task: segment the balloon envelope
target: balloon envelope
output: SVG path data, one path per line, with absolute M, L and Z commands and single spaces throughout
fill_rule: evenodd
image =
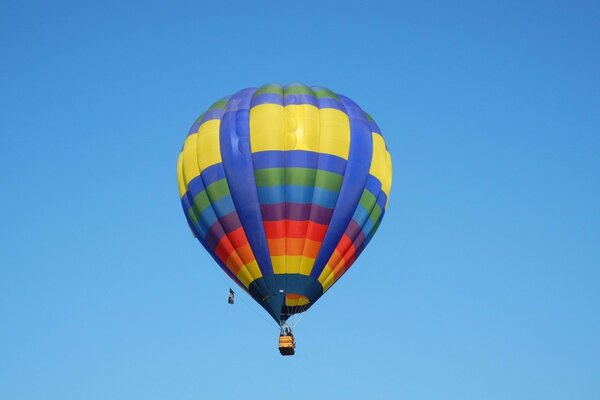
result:
M 192 124 L 179 156 L 177 169 L 179 192 L 187 221 L 194 234 L 223 270 L 255 299 L 280 325 L 292 315 L 307 310 L 347 271 L 373 236 L 383 217 L 391 188 L 392 172 L 391 159 L 380 130 L 372 118 L 350 99 L 324 88 L 293 84 L 283 87 L 276 84 L 269 84 L 259 88 L 244 89 L 215 103 Z

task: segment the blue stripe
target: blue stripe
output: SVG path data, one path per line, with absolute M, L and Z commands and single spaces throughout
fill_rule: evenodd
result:
M 377 198 L 377 204 L 383 211 L 385 208 L 385 206 L 387 201 L 387 197 L 383 191 L 381 191 L 379 196 Z
M 202 118 L 194 122 L 194 123 L 189 130 L 187 136 L 194 134 L 198 132 L 201 125 L 205 122 L 209 120 L 220 119 L 222 115 L 224 110 L 222 109 L 214 109 L 208 111 L 204 114 L 203 114 Z
M 309 104 L 321 109 L 326 108 L 331 108 L 339 110 L 343 112 L 345 111 L 341 102 L 333 98 L 324 98 L 318 99 L 312 95 L 304 94 L 293 94 L 282 96 L 281 94 L 273 93 L 262 93 L 253 98 L 251 107 L 253 107 L 264 104 L 272 104 L 284 106 L 285 105 L 300 105 Z
M 199 193 L 200 193 L 205 190 L 205 188 L 203 180 L 201 176 L 199 175 L 191 180 L 188 184 L 188 190 L 187 192 L 193 200 Z
M 363 234 L 364 232 L 366 236 L 368 232 L 370 232 L 374 225 L 373 221 L 369 218 L 367 218 L 366 222 L 365 222 L 363 227 L 362 225 Z
M 201 121 L 197 121 L 192 125 L 188 131 L 188 133 L 186 137 L 191 135 L 197 133 L 199 128 L 201 124 Z
M 280 94 L 276 93 L 263 93 L 256 96 L 252 99 L 252 107 L 254 107 L 263 104 L 290 105 L 304 105 L 308 104 L 318 108 L 318 103 L 316 97 L 308 94 L 288 94 L 284 96 Z
M 220 119 L 221 119 L 222 115 L 223 115 L 224 111 L 223 109 L 214 109 L 207 111 L 204 116 L 200 121 L 200 125 L 209 120 Z
M 224 169 L 222 163 L 218 163 L 210 166 L 201 172 L 202 179 L 205 185 L 208 186 L 213 183 L 220 180 L 225 178 L 225 174 Z
M 369 175 L 366 182 L 365 187 L 366 191 L 367 190 L 376 197 L 380 193 L 382 185 L 381 184 L 378 179 L 373 176 L 374 175 Z
M 370 127 L 371 132 L 375 133 L 383 137 L 383 136 L 380 129 L 375 121 L 368 121 L 368 123 Z
M 348 163 L 339 195 L 339 200 L 336 206 L 328 229 L 310 275 L 318 278 L 350 222 L 358 205 L 368 179 L 373 149 L 372 136 L 365 113 L 353 102 L 344 96 L 340 96 L 349 116 L 351 128 L 351 137 Z
M 211 205 L 215 212 L 218 218 L 222 218 L 226 216 L 235 210 L 235 208 L 231 196 L 226 196 L 211 204 Z M 206 207 L 209 208 L 211 207 Z
M 283 106 L 283 96 L 279 94 L 275 93 L 263 93 L 256 96 L 252 99 L 251 108 L 262 104 L 274 104 Z
M 365 209 L 362 205 L 359 205 L 356 210 L 352 218 L 358 225 L 362 227 L 362 226 L 366 220 L 367 219 L 368 219 L 370 214 L 370 210 Z
M 329 108 L 336 109 L 345 113 L 345 111 L 341 102 L 336 99 L 332 98 L 322 98 L 318 99 L 320 109 Z
M 318 103 L 316 97 L 312 95 L 306 94 L 286 94 L 284 97 L 284 105 L 301 105 L 308 104 L 318 108 Z
M 252 158 L 250 151 L 250 145 L 249 126 L 248 122 L 250 101 L 255 89 L 244 89 L 232 96 L 227 104 L 220 126 L 220 146 L 225 174 L 235 208 L 266 283 L 272 280 L 273 271 L 261 215 L 253 171 Z M 268 284 L 260 290 L 265 297 L 273 294 L 267 288 Z M 276 290 L 273 285 L 271 290 Z
M 283 186 L 259 187 L 257 188 L 260 204 L 276 204 L 283 203 L 314 204 L 322 207 L 329 208 L 335 207 L 339 193 L 318 187 L 282 185 Z
M 301 168 L 313 168 L 317 164 L 319 169 L 343 175 L 345 170 L 347 161 L 344 159 L 333 155 L 302 150 L 284 151 L 273 150 L 271 151 L 264 151 L 253 153 L 252 158 L 255 169 L 272 168 L 290 168 L 294 167 Z

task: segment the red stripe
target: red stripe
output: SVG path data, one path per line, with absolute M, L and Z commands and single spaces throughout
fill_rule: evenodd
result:
M 240 227 L 226 234 L 235 248 L 239 248 L 249 244 L 243 228 L 241 227 Z
M 285 220 L 273 221 L 264 221 L 263 224 L 267 238 L 274 239 L 286 237 L 295 238 L 306 238 L 318 242 L 322 242 L 329 225 L 320 224 L 313 221 L 299 221 L 283 219 Z

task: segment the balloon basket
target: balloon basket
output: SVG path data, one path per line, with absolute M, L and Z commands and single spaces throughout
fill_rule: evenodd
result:
M 295 354 L 295 340 L 292 334 L 288 334 L 290 335 L 280 335 L 279 340 L 279 350 L 281 355 L 284 356 L 290 356 Z

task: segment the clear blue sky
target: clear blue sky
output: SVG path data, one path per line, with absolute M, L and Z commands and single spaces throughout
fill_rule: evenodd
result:
M 599 399 L 600 387 L 600 2 L 566 1 L 362 2 L 340 1 L 263 2 L 3 1 L 0 5 L 0 217 L 0 399 L 263 399 L 283 396 L 286 400 L 328 396 L 332 399 Z M 234 307 L 226 305 L 228 282 L 190 234 L 180 207 L 176 183 L 176 158 L 189 126 L 214 100 L 244 87 L 296 81 L 325 86 L 351 97 L 375 117 L 384 133 L 394 161 L 394 183 L 388 212 L 376 237 L 353 268 L 303 319 L 297 329 L 298 354 L 284 359 L 276 351 L 277 331 L 264 312 L 242 294 Z

